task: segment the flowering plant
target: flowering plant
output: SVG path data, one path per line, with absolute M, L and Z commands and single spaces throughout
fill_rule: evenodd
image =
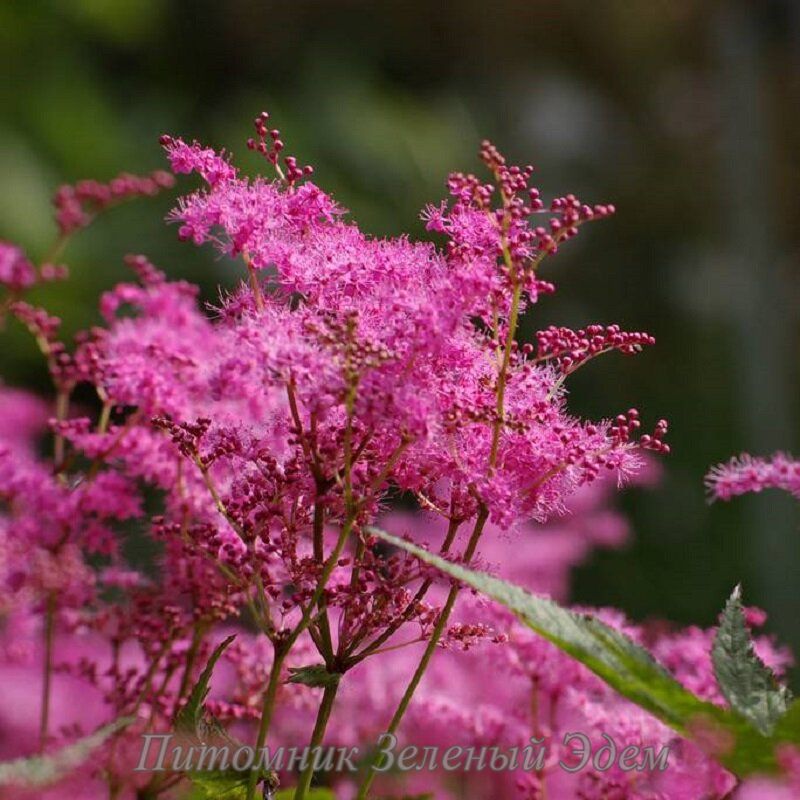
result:
M 169 216 L 183 241 L 214 246 L 244 279 L 212 306 L 200 307 L 196 286 L 168 278 L 141 254 L 125 257 L 137 280 L 115 285 L 99 299 L 104 325 L 80 333 L 70 347 L 59 337 L 59 320 L 30 301 L 38 284 L 68 275 L 60 260 L 69 238 L 109 205 L 172 187 L 168 173 L 61 188 L 55 196 L 58 243 L 38 267 L 15 244 L 0 243 L 3 310 L 29 328 L 46 360 L 54 389 L 54 411 L 20 391 L 2 387 L 4 413 L 0 419 L 0 604 L 2 668 L 23 691 L 21 717 L 2 720 L 14 736 L 0 741 L 6 757 L 41 755 L 0 768 L 10 797 L 151 798 L 272 796 L 321 797 L 330 788 L 340 796 L 368 797 L 379 774 L 382 793 L 415 791 L 443 797 L 494 790 L 446 773 L 383 774 L 369 754 L 356 765 L 364 775 L 324 774 L 308 759 L 296 758 L 289 767 L 260 758 L 268 745 L 288 740 L 351 746 L 398 733 L 435 744 L 455 732 L 472 747 L 518 747 L 581 724 L 591 740 L 606 734 L 634 747 L 676 746 L 679 762 L 672 771 L 633 775 L 623 767 L 560 771 L 557 755 L 532 769 L 508 770 L 506 793 L 523 797 L 724 797 L 742 775 L 776 768 L 775 749 L 797 742 L 794 707 L 764 662 L 780 673 L 789 656 L 763 637 L 754 652 L 746 625 L 760 621 L 733 596 L 717 635 L 696 629 L 652 637 L 614 611 L 574 614 L 470 569 L 485 567 L 537 591 L 563 597 L 568 569 L 593 546 L 616 544 L 624 535 L 624 524 L 604 506 L 612 484 L 644 473 L 643 452 L 668 453 L 665 420 L 643 435 L 635 408 L 606 421 L 583 421 L 567 411 L 565 381 L 575 370 L 610 350 L 630 355 L 655 342 L 649 334 L 596 324 L 577 330 L 549 326 L 529 345 L 517 341 L 520 318 L 555 287 L 540 271 L 584 223 L 612 215 L 612 205 L 587 205 L 571 194 L 543 203 L 529 167 L 510 166 L 490 142 L 480 147 L 492 183 L 458 172 L 448 178 L 450 201 L 424 210 L 426 225 L 445 245 L 367 237 L 285 148 L 264 112 L 248 147 L 264 156 L 275 177 L 246 178 L 222 152 L 166 135 L 161 140 L 174 174 L 198 174 L 203 186 L 181 198 Z M 251 742 L 248 765 L 205 770 L 190 766 L 186 746 Z M 167 768 L 149 769 L 140 745 L 173 730 L 182 737 Z M 488 696 L 475 681 L 482 658 L 509 676 Z M 125 537 L 151 543 L 153 561 L 137 567 L 126 554 Z M 461 589 L 467 583 L 502 603 L 490 604 Z M 34 442 L 46 428 L 52 443 L 42 455 Z M 647 640 L 666 666 L 659 667 L 640 646 Z M 714 486 L 739 486 L 727 473 Z

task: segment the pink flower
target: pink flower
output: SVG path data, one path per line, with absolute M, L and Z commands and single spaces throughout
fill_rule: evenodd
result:
M 712 468 L 706 477 L 706 484 L 713 499 L 728 500 L 736 496 L 752 492 L 758 492 L 770 488 L 778 488 L 800 497 L 800 463 L 784 453 L 778 453 L 767 459 L 755 457 L 745 454 Z
M 0 284 L 15 292 L 20 292 L 32 286 L 36 281 L 36 272 L 34 266 L 27 258 L 21 248 L 8 242 L 0 241 Z

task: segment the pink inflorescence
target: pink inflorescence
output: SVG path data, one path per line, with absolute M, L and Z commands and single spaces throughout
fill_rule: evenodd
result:
M 56 222 L 62 235 L 66 236 L 89 224 L 96 214 L 115 204 L 137 197 L 153 196 L 162 190 L 174 186 L 174 177 L 161 169 L 146 176 L 139 176 L 124 172 L 106 184 L 95 180 L 83 180 L 73 185 L 65 185 L 60 187 L 55 194 L 53 200 Z
M 706 483 L 712 499 L 727 500 L 740 495 L 772 488 L 781 489 L 800 498 L 800 463 L 784 453 L 778 453 L 769 458 L 762 458 L 744 454 L 714 468 L 707 474 Z
M 29 288 L 36 282 L 36 270 L 21 248 L 8 242 L 0 241 L 0 284 L 13 292 L 20 292 Z
M 550 360 L 565 374 L 572 372 L 587 361 L 601 354 L 614 350 L 626 355 L 640 353 L 644 346 L 655 344 L 655 338 L 645 332 L 625 332 L 617 325 L 604 326 L 600 325 L 591 325 L 577 331 L 563 327 L 550 326 L 536 334 L 538 348 L 536 354 L 537 360 Z
M 254 150 L 262 155 L 279 170 L 279 157 L 285 146 L 281 138 L 280 129 L 268 129 L 269 112 L 263 111 L 254 121 L 256 137 L 248 140 L 247 145 L 248 149 Z M 289 186 L 293 185 L 302 178 L 311 176 L 315 170 L 309 165 L 299 166 L 296 157 L 286 155 L 283 159 L 284 169 L 280 172 Z

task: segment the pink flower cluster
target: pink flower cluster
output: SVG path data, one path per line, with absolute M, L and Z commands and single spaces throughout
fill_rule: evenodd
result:
M 121 174 L 107 183 L 91 180 L 81 181 L 74 185 L 65 185 L 59 188 L 54 197 L 55 213 L 56 221 L 62 236 L 67 236 L 79 229 L 88 226 L 95 215 L 115 204 L 138 197 L 154 195 L 166 188 L 171 188 L 174 184 L 174 179 L 170 173 L 158 170 L 147 176 L 139 176 L 126 173 Z
M 784 453 L 778 453 L 770 458 L 755 457 L 744 454 L 712 469 L 707 476 L 706 484 L 713 499 L 727 500 L 740 495 L 753 492 L 758 493 L 765 489 L 781 489 L 800 498 L 800 463 Z
M 130 714 L 137 723 L 115 739 L 70 790 L 74 797 L 178 797 L 181 777 L 131 772 L 141 732 L 169 730 L 215 645 L 233 629 L 239 636 L 222 661 L 208 708 L 256 745 L 307 736 L 335 689 L 320 690 L 286 682 L 289 667 L 322 666 L 340 688 L 325 741 L 363 743 L 382 730 L 420 655 L 417 644 L 444 648 L 401 730 L 410 738 L 517 744 L 539 731 L 555 734 L 577 725 L 630 742 L 665 743 L 674 737 L 504 612 L 455 588 L 412 558 L 380 547 L 366 529 L 377 520 L 454 559 L 495 570 L 533 589 L 566 595 L 568 570 L 596 545 L 616 545 L 625 535 L 619 519 L 601 504 L 609 486 L 642 470 L 644 450 L 667 453 L 665 421 L 643 436 L 635 408 L 610 420 L 584 421 L 567 410 L 565 378 L 581 364 L 606 351 L 637 352 L 653 338 L 612 325 L 542 331 L 538 351 L 516 340 L 520 317 L 554 287 L 539 270 L 584 223 L 613 214 L 613 205 L 588 205 L 569 194 L 546 205 L 530 182 L 533 168 L 510 166 L 488 141 L 480 150 L 492 182 L 458 172 L 449 178 L 450 201 L 425 211 L 429 230 L 445 235 L 445 245 L 370 237 L 348 220 L 338 203 L 313 183 L 261 114 L 250 147 L 264 156 L 278 178 L 244 178 L 224 153 L 168 136 L 161 140 L 175 174 L 198 174 L 203 186 L 180 199 L 170 216 L 182 240 L 214 246 L 246 278 L 209 307 L 200 305 L 196 286 L 170 279 L 140 254 L 125 259 L 136 278 L 105 291 L 99 303 L 104 323 L 64 343 L 57 318 L 21 297 L 47 271 L 33 266 L 17 246 L 2 244 L 0 270 L 8 308 L 33 334 L 48 364 L 56 399 L 47 422 L 42 403 L 4 388 L 0 437 L 0 655 L 8 675 L 19 675 L 19 664 L 35 663 L 42 687 L 25 720 L 6 720 L 12 735 L 0 739 L 4 757 L 58 746 L 107 719 Z M 676 771 L 636 785 L 618 773 L 589 773 L 567 780 L 550 764 L 540 775 L 510 775 L 502 796 L 599 798 L 723 797 L 731 777 L 682 741 Z M 62 188 L 56 196 L 59 254 L 71 234 L 116 201 L 169 187 L 173 179 L 156 174 Z M 658 637 L 657 646 L 676 676 L 710 694 L 709 633 L 691 630 Z M 64 700 L 77 680 L 92 688 L 84 716 Z M 458 797 L 458 788 L 421 774 L 417 790 Z M 129 542 L 148 545 L 153 563 L 131 564 Z M 639 639 L 649 635 L 610 611 L 601 615 Z M 42 457 L 31 441 L 46 425 L 52 444 Z M 769 659 L 779 668 L 786 658 L 764 643 Z M 478 781 L 470 796 L 498 796 Z M 490 695 L 480 675 L 498 675 Z M 312 776 L 281 776 L 304 787 Z
M 599 325 L 591 325 L 586 328 L 575 331 L 567 328 L 552 326 L 537 333 L 537 360 L 551 360 L 564 372 L 568 374 L 590 359 L 603 353 L 615 350 L 628 355 L 640 352 L 644 346 L 655 344 L 655 338 L 645 332 L 623 332 L 618 325 L 605 326 Z

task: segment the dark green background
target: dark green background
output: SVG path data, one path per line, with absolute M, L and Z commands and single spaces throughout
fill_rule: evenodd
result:
M 770 610 L 772 631 L 800 646 L 800 610 L 795 598 L 800 557 L 796 502 L 776 494 L 707 506 L 702 480 L 706 467 L 744 449 L 761 452 L 798 446 L 798 342 L 800 6 L 791 0 L 724 2 L 693 0 L 574 2 L 308 2 L 117 0 L 5 1 L 0 6 L 0 231 L 41 257 L 53 239 L 48 196 L 59 182 L 163 166 L 157 138 L 165 130 L 229 147 L 252 169 L 258 165 L 244 147 L 254 113 L 268 107 L 300 162 L 316 164 L 317 178 L 373 233 L 421 232 L 417 210 L 442 196 L 447 171 L 474 168 L 478 141 L 488 135 L 514 159 L 537 164 L 544 193 L 575 191 L 590 201 L 613 201 L 620 211 L 614 219 L 589 228 L 549 267 L 560 291 L 536 308 L 528 325 L 612 322 L 654 333 L 659 344 L 634 360 L 611 357 L 586 369 L 572 383 L 574 409 L 599 416 L 638 405 L 647 421 L 668 417 L 672 449 L 660 489 L 626 497 L 637 538 L 625 551 L 601 554 L 577 575 L 576 600 L 620 606 L 639 620 L 655 616 L 710 625 L 733 584 L 742 579 L 748 600 Z M 95 318 L 96 293 L 124 275 L 120 257 L 127 252 L 143 252 L 169 271 L 201 282 L 210 298 L 216 281 L 231 281 L 232 272 L 206 252 L 181 244 L 162 222 L 170 197 L 116 209 L 69 246 L 73 280 L 40 294 L 71 330 Z M 11 325 L 0 350 L 0 366 L 10 382 L 45 390 L 46 376 L 29 340 Z

